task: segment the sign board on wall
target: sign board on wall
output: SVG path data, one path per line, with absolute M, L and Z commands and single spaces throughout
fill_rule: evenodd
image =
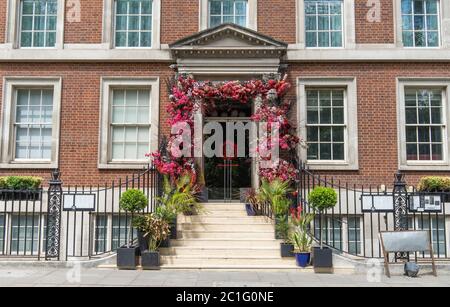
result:
M 63 205 L 64 211 L 95 211 L 95 199 L 96 195 L 94 194 L 72 194 L 68 193 L 63 195 Z
M 364 195 L 364 193 L 361 197 L 362 212 L 394 212 L 393 196 L 389 194 L 376 195 L 370 194 Z
M 418 194 L 416 195 L 411 195 L 408 197 L 409 205 L 409 210 L 412 212 L 435 212 L 439 213 L 442 212 L 442 203 L 440 194 Z

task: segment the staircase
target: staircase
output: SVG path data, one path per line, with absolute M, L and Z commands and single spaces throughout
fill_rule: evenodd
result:
M 178 221 L 178 240 L 171 240 L 171 247 L 161 249 L 161 255 L 162 269 L 261 269 L 289 269 L 296 268 L 294 258 L 283 259 L 280 255 L 280 241 L 275 239 L 274 226 L 271 220 L 263 216 L 253 217 L 247 216 L 244 204 L 228 203 L 208 203 L 203 205 L 205 209 L 204 213 L 194 216 L 179 216 Z

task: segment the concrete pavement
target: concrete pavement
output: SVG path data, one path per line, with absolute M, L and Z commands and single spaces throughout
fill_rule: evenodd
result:
M 0 287 L 26 286 L 31 287 L 86 287 L 90 286 L 99 287 L 121 286 L 128 287 L 218 287 L 331 287 L 335 286 L 352 287 L 393 287 L 397 286 L 406 287 L 441 287 L 450 285 L 450 275 L 441 275 L 437 278 L 426 274 L 414 279 L 401 276 L 395 276 L 391 279 L 375 274 L 368 275 L 360 274 L 356 275 L 344 274 L 323 275 L 310 272 L 282 271 L 277 272 L 265 271 L 202 271 L 198 270 L 184 271 L 173 270 L 151 271 L 120 271 L 112 269 L 87 269 L 75 267 L 76 268 L 18 268 L 10 269 L 0 268 Z

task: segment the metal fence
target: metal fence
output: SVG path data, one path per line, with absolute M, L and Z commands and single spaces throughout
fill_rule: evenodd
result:
M 122 193 L 130 189 L 139 189 L 149 198 L 149 204 L 144 212 L 153 212 L 157 206 L 156 197 L 161 192 L 161 182 L 159 174 L 153 166 L 148 166 L 145 170 L 122 179 L 101 185 L 93 186 L 63 186 L 58 173 L 54 173 L 48 191 L 41 189 L 34 191 L 18 191 L 0 190 L 0 257 L 7 258 L 13 257 L 43 259 L 68 260 L 74 258 L 91 258 L 105 255 L 126 244 L 132 216 L 119 208 L 119 200 Z M 134 230 L 132 238 L 136 239 L 137 235 Z
M 431 232 L 433 247 L 436 258 L 443 260 L 449 258 L 450 246 L 448 230 L 450 204 L 446 202 L 450 195 L 446 193 L 421 193 L 412 188 L 408 188 L 402 177 L 398 173 L 392 183 L 380 186 L 350 185 L 328 176 L 322 176 L 315 174 L 307 168 L 306 164 L 300 162 L 297 185 L 298 193 L 298 203 L 303 205 L 306 212 L 314 212 L 308 203 L 308 195 L 317 186 L 331 187 L 336 190 L 338 197 L 337 206 L 322 213 L 318 213 L 311 227 L 311 233 L 318 241 L 322 240 L 327 245 L 345 254 L 367 258 L 383 258 L 382 252 L 378 237 L 380 231 L 415 230 L 427 230 Z M 416 253 L 415 258 L 426 258 L 430 255 Z

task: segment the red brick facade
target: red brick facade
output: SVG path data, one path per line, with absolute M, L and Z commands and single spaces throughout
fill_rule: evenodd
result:
M 135 63 L 131 61 L 123 62 L 20 63 L 9 63 L 3 60 L 0 64 L 0 77 L 15 76 L 57 76 L 63 79 L 61 115 L 60 156 L 60 167 L 65 184 L 103 184 L 133 172 L 129 170 L 98 170 L 100 94 L 100 77 L 115 77 L 156 76 L 160 78 L 160 122 L 162 135 L 168 133 L 166 106 L 168 102 L 168 95 L 165 80 L 172 75 L 169 65 L 174 63 L 169 61 L 161 62 L 152 61 Z M 334 77 L 338 76 L 353 77 L 357 78 L 358 110 L 359 171 L 322 172 L 328 174 L 335 174 L 347 182 L 358 184 L 374 184 L 391 183 L 398 166 L 397 131 L 397 96 L 396 77 L 450 77 L 450 63 L 368 63 L 347 61 L 336 63 L 289 63 L 288 71 L 290 80 L 295 86 L 297 77 Z M 290 44 L 295 44 L 297 35 L 297 11 L 296 0 L 259 0 L 258 5 L 258 32 Z M 161 44 L 168 44 L 186 36 L 196 33 L 199 28 L 199 0 L 182 1 L 168 0 L 161 0 Z M 382 0 L 381 23 L 369 23 L 366 18 L 369 9 L 366 5 L 367 0 L 355 0 L 356 43 L 365 44 L 394 44 L 394 21 L 392 0 Z M 103 0 L 81 1 L 81 23 L 65 22 L 64 44 L 98 44 L 102 43 Z M 50 170 L 20 170 L 0 169 L 0 176 L 13 174 L 30 175 L 37 175 L 49 178 Z M 5 0 L 0 2 L 0 44 L 5 42 L 7 13 Z M 408 172 L 408 183 L 414 183 L 421 176 L 436 172 Z M 291 93 L 293 100 L 296 95 L 296 87 L 294 86 Z
M 368 6 L 369 1 L 365 0 L 355 0 L 355 22 L 356 42 L 363 44 L 393 44 L 395 39 L 394 30 L 393 1 L 391 0 L 379 0 L 380 6 Z M 379 7 L 379 13 L 377 12 Z

